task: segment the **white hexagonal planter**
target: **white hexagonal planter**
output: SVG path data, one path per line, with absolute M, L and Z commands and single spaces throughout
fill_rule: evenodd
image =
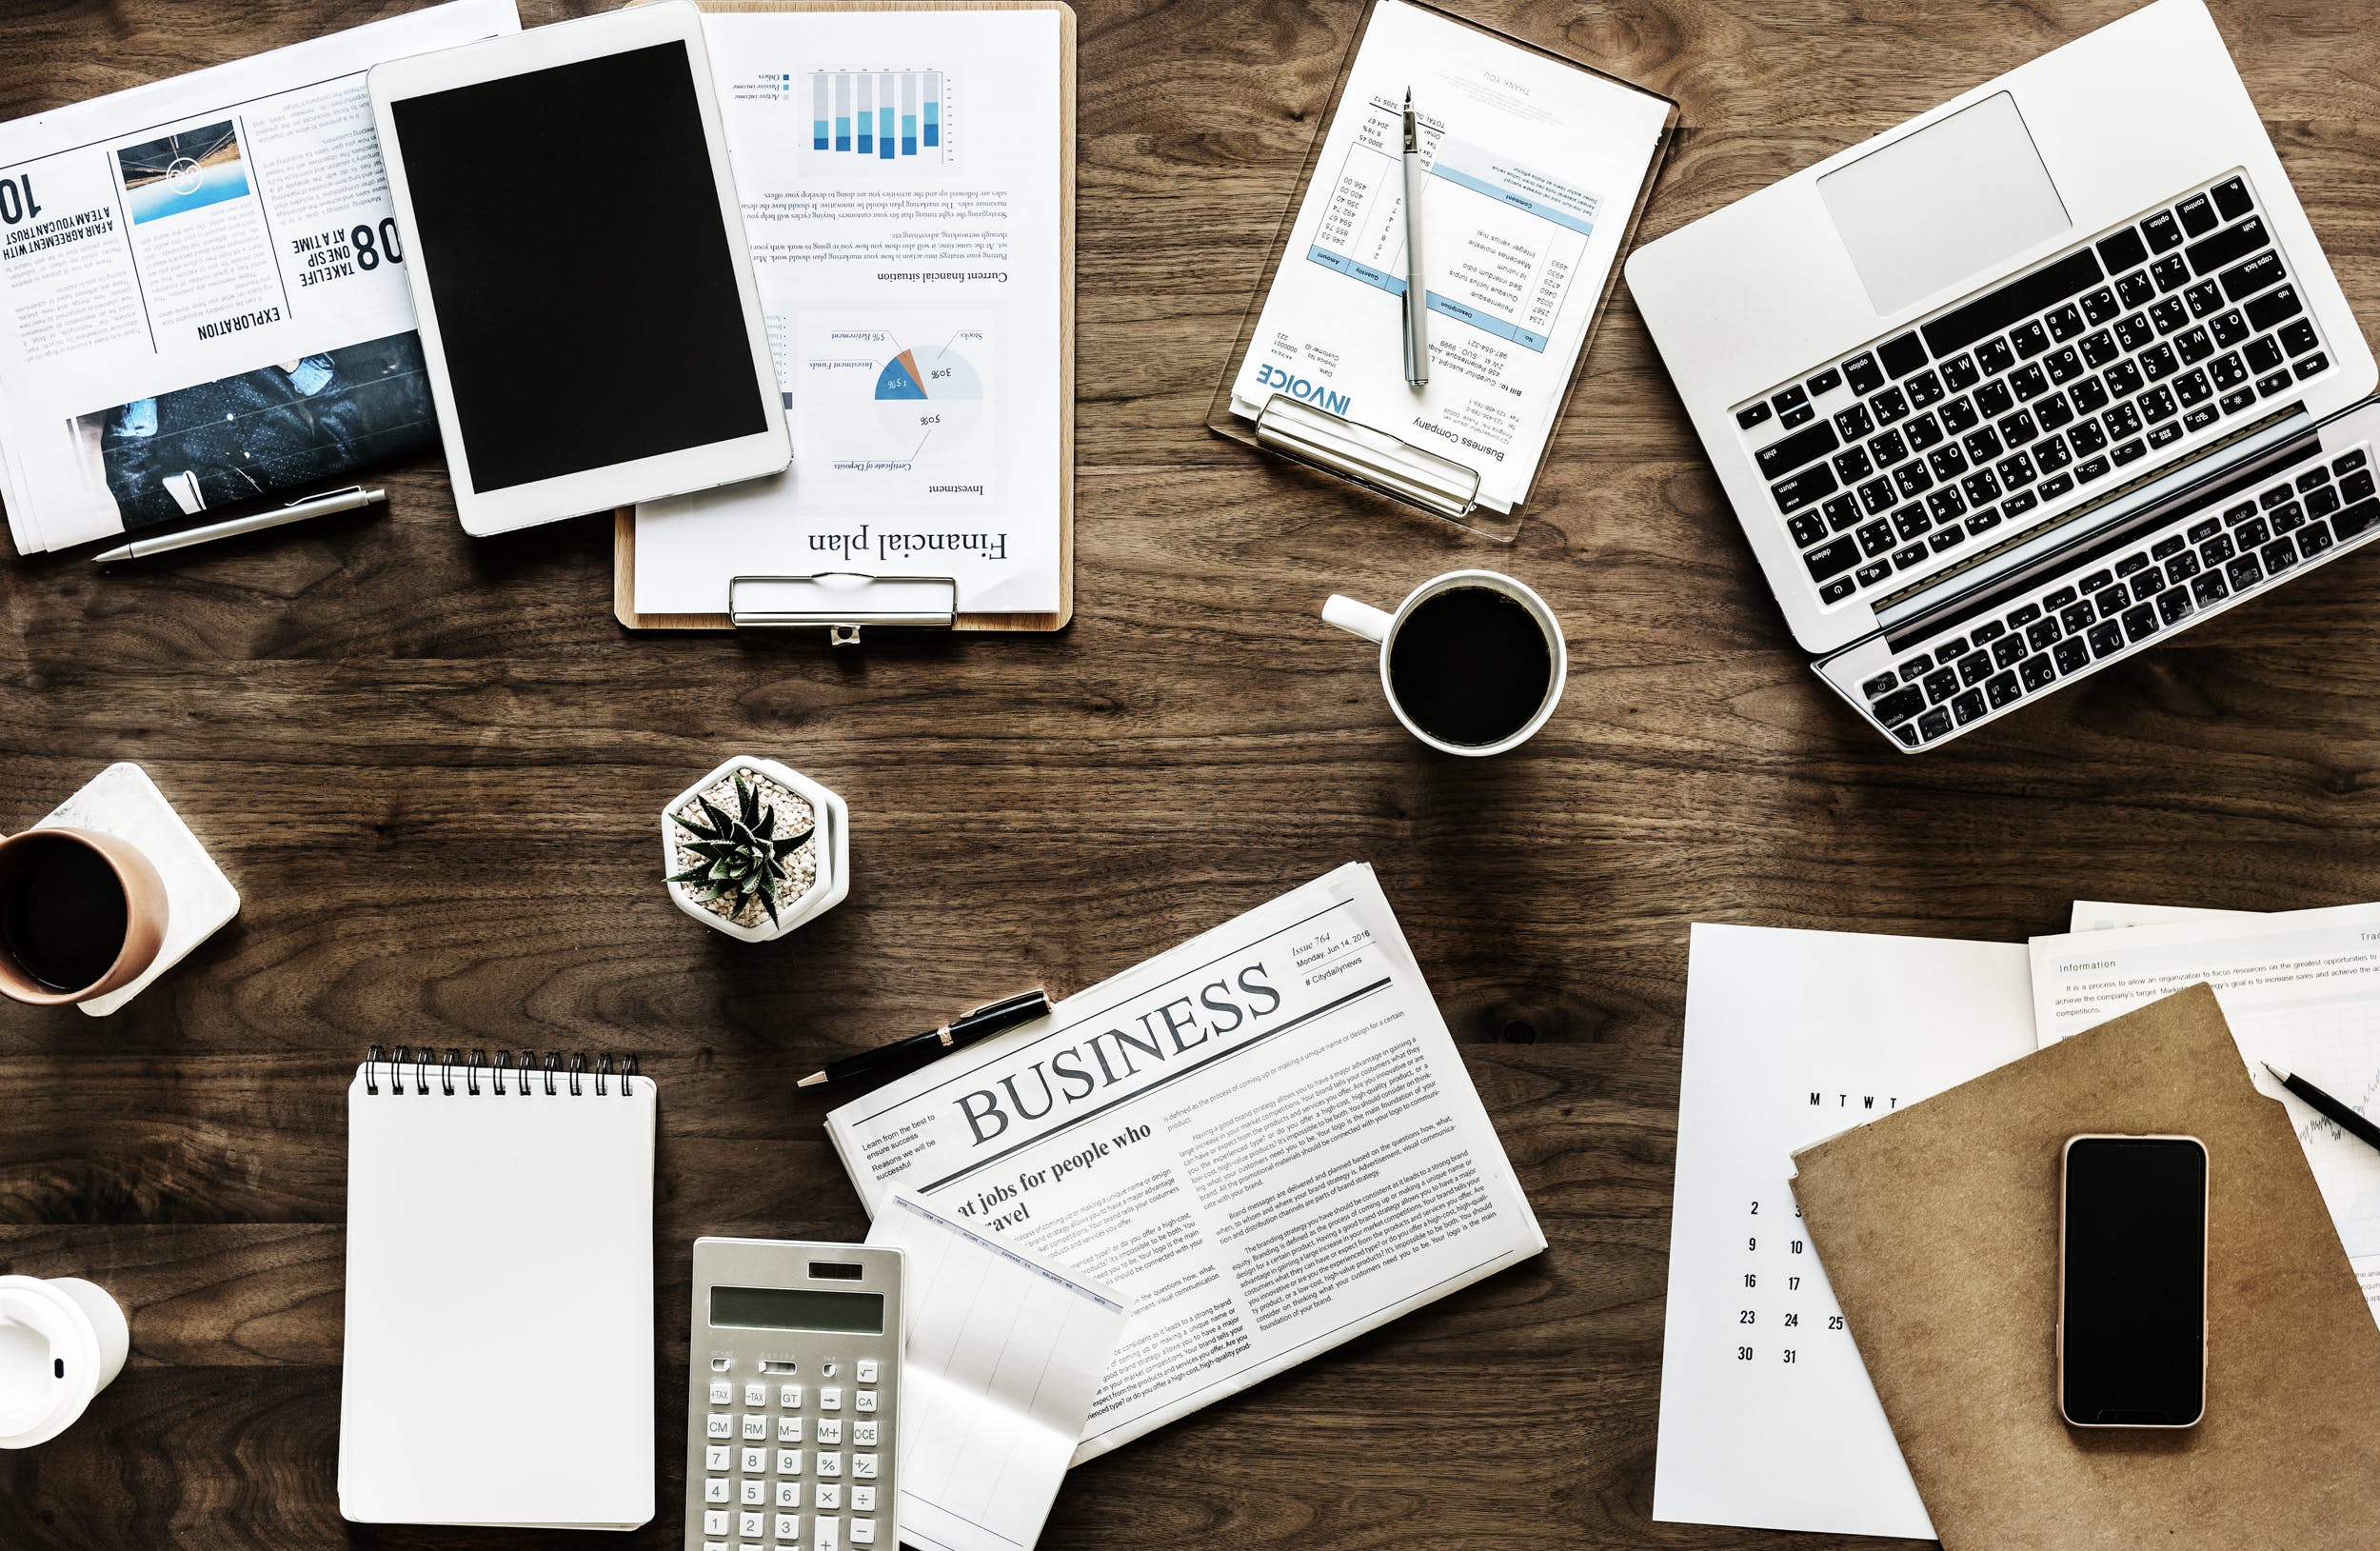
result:
M 806 888 L 789 900 L 781 895 L 778 921 L 772 925 L 763 914 L 756 925 L 744 925 L 711 908 L 699 899 L 695 885 L 674 883 L 666 885 L 671 898 L 683 911 L 709 926 L 740 941 L 759 943 L 778 939 L 842 902 L 849 890 L 848 819 L 846 805 L 836 793 L 779 762 L 752 755 L 729 758 L 670 801 L 663 809 L 661 825 L 665 877 L 685 869 L 680 845 L 685 834 L 673 821 L 674 814 L 694 806 L 697 796 L 740 771 L 765 777 L 803 798 L 812 807 L 814 833 L 804 849 L 815 857 L 815 872 Z

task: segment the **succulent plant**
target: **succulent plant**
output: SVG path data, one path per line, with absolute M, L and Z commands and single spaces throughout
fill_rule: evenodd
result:
M 702 904 L 729 898 L 731 915 L 742 915 L 751 898 L 758 896 L 772 925 L 778 924 L 777 885 L 786 878 L 784 860 L 811 837 L 814 827 L 784 838 L 774 838 L 775 808 L 762 806 L 759 795 L 738 771 L 734 777 L 738 811 L 731 815 L 702 795 L 695 798 L 706 823 L 675 812 L 670 817 L 692 837 L 684 845 L 699 859 L 696 865 L 665 880 L 693 885 Z

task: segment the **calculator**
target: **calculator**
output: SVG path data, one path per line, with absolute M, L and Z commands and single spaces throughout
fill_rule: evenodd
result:
M 890 1247 L 708 1237 L 693 1244 L 686 1551 L 822 1551 L 897 1546 L 896 1430 L 902 1345 L 902 1251 Z

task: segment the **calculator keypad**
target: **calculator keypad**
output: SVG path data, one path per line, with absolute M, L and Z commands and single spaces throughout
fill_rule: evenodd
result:
M 878 1478 L 883 1466 L 881 1423 L 871 1416 L 878 1408 L 881 1362 L 871 1360 L 820 1362 L 818 1378 L 847 1382 L 762 1382 L 712 1378 L 704 1393 L 714 1408 L 704 1415 L 703 1551 L 844 1551 L 845 1547 L 889 1546 L 890 1530 L 878 1517 Z

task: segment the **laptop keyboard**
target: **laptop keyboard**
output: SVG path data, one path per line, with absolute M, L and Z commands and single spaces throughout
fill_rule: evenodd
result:
M 2366 446 L 2327 456 L 2319 450 L 2211 507 L 2201 506 L 2097 557 L 2078 578 L 2072 568 L 2047 578 L 2040 587 L 1928 637 L 1909 641 L 1893 665 L 1858 686 L 1867 709 L 1899 743 L 1911 749 L 1930 746 L 2040 694 L 2152 638 L 2187 625 L 2200 612 L 2262 588 L 2374 531 L 2380 521 L 2374 472 Z
M 2124 484 L 2123 471 L 2154 450 L 2225 433 L 2219 428 L 2331 365 L 2244 177 L 2233 175 L 2190 193 L 1889 340 L 1848 356 L 1736 410 L 1736 422 L 1822 605 L 1894 587 L 2050 514 L 2065 497 Z

